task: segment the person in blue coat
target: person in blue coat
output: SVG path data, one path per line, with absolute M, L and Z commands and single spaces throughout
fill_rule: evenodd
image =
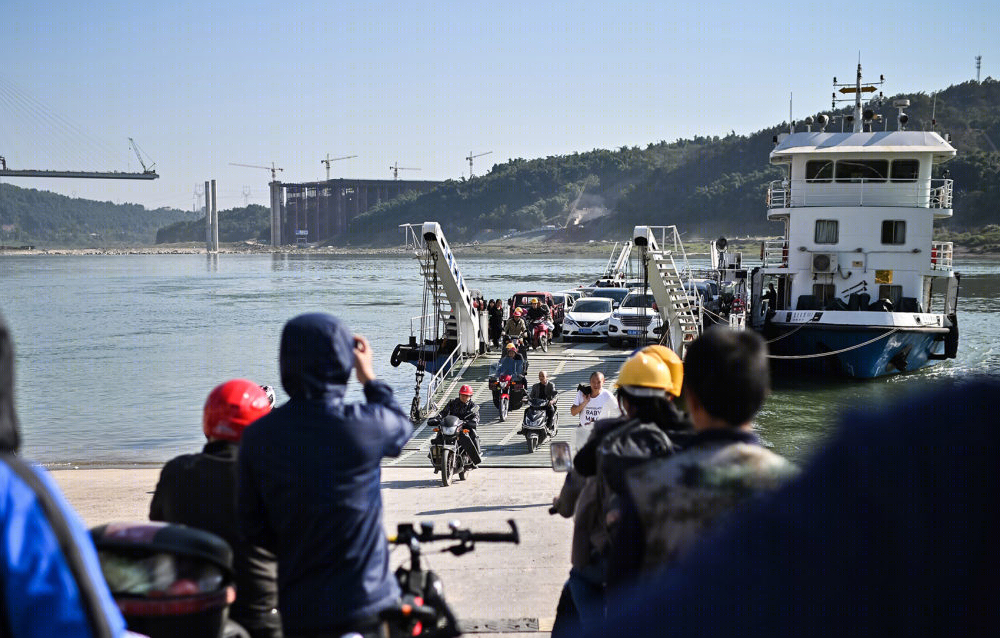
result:
M 93 544 L 84 526 L 44 469 L 27 463 L 16 456 L 20 443 L 20 438 L 13 396 L 13 344 L 5 322 L 0 315 L 0 594 L 2 601 L 0 612 L 0 635 L 17 637 L 116 638 L 125 633 L 125 623 L 107 588 Z
M 355 632 L 377 623 L 377 614 L 397 602 L 400 591 L 389 569 L 387 543 L 383 527 L 380 462 L 385 456 L 397 456 L 412 433 L 412 423 L 393 397 L 392 388 L 375 378 L 371 349 L 365 337 L 354 335 L 334 316 L 319 313 L 296 316 L 285 325 L 280 343 L 280 378 L 290 400 L 244 430 L 239 453 L 238 512 L 240 528 L 247 541 L 276 553 L 278 561 L 278 602 L 286 637 Z M 366 403 L 348 403 L 343 398 L 352 370 L 363 387 Z
M 921 394 L 879 409 L 868 408 L 845 416 L 837 433 L 793 482 L 734 518 L 697 544 L 677 566 L 609 604 L 609 618 L 592 636 L 791 636 L 996 636 L 1000 593 L 994 582 L 1000 570 L 997 548 L 1000 526 L 997 505 L 1000 500 L 1000 438 L 996 428 L 1000 379 L 993 377 L 970 383 L 941 382 L 923 387 Z

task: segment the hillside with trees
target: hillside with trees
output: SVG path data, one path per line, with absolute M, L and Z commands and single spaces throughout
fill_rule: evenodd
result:
M 249 206 L 219 211 L 219 242 L 235 242 L 256 239 L 264 241 L 270 241 L 270 209 L 260 205 L 249 205 Z M 178 222 L 162 228 L 156 232 L 156 243 L 204 242 L 206 237 L 206 220 L 204 214 L 197 219 Z
M 151 210 L 137 204 L 119 204 L 69 197 L 46 191 L 18 187 L 0 182 L 0 237 L 6 243 L 67 247 L 96 247 L 152 243 L 159 228 L 166 224 L 189 219 L 194 215 L 190 212 L 167 208 Z
M 775 234 L 781 229 L 765 220 L 764 198 L 767 182 L 783 177 L 782 171 L 767 164 L 774 136 L 789 129 L 787 122 L 750 134 L 661 142 L 644 147 L 603 150 L 532 160 L 517 159 L 494 166 L 488 174 L 469 180 L 447 182 L 426 194 L 405 196 L 380 205 L 355 219 L 341 243 L 362 244 L 400 241 L 397 224 L 432 219 L 444 223 L 452 240 L 488 239 L 515 231 L 551 225 L 565 230 L 553 236 L 569 240 L 620 237 L 636 223 L 677 224 L 689 235 L 741 234 Z M 909 130 L 934 130 L 951 133 L 959 157 L 944 165 L 955 182 L 955 216 L 943 224 L 950 233 L 1000 223 L 1000 119 L 1000 82 L 987 77 L 982 83 L 964 82 L 934 94 L 906 94 L 886 98 L 876 112 L 881 113 L 892 130 L 896 126 L 892 99 L 909 98 Z M 840 131 L 838 120 L 827 127 L 827 131 Z

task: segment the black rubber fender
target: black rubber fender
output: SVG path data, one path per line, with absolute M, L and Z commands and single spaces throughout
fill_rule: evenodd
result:
M 402 344 L 397 345 L 392 354 L 390 362 L 393 367 L 397 367 L 402 363 L 400 352 L 401 352 Z
M 959 342 L 959 330 L 957 316 L 956 314 L 950 314 L 948 317 L 951 323 L 949 331 L 945 337 L 945 357 L 950 358 L 955 358 L 957 354 Z

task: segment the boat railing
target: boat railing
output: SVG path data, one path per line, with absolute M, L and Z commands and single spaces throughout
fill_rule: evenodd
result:
M 873 206 L 945 209 L 952 209 L 953 179 L 939 179 L 920 181 L 894 181 L 883 179 L 854 179 L 850 180 L 776 180 L 769 183 L 765 202 L 769 209 L 797 207 Z
M 434 317 L 433 313 L 428 314 L 412 317 L 410 319 L 410 336 L 414 338 L 419 331 L 420 331 L 422 323 L 420 322 L 428 321 Z M 414 324 L 415 321 L 417 327 L 415 331 Z
M 445 379 L 456 372 L 459 364 L 463 358 L 461 340 L 457 339 L 457 345 L 434 374 L 428 382 L 428 388 L 426 396 L 425 410 L 428 412 L 432 411 L 432 405 L 436 393 Z
M 426 248 L 422 234 L 422 223 L 408 223 L 399 225 L 404 231 L 405 238 L 404 240 L 406 250 L 421 251 Z
M 952 270 L 953 266 L 953 242 L 933 241 L 931 247 L 931 268 L 935 270 Z
M 763 243 L 763 267 L 788 267 L 788 244 L 786 239 L 779 239 L 777 240 L 765 240 Z

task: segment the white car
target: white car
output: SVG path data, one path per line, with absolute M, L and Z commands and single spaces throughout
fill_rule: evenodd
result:
M 611 315 L 608 328 L 608 342 L 611 347 L 619 347 L 624 340 L 639 340 L 645 336 L 648 340 L 659 341 L 662 333 L 662 321 L 651 292 L 643 293 L 637 290 L 633 290 L 624 299 L 621 304 Z
M 566 306 L 566 310 L 568 310 L 574 305 L 576 301 L 583 297 L 583 293 L 579 290 L 560 290 L 553 294 L 563 295 L 571 302 Z
M 567 338 L 574 337 L 606 337 L 608 333 L 608 324 L 612 311 L 612 300 L 607 298 L 582 298 L 574 305 L 572 309 L 566 312 L 563 323 L 563 336 Z

